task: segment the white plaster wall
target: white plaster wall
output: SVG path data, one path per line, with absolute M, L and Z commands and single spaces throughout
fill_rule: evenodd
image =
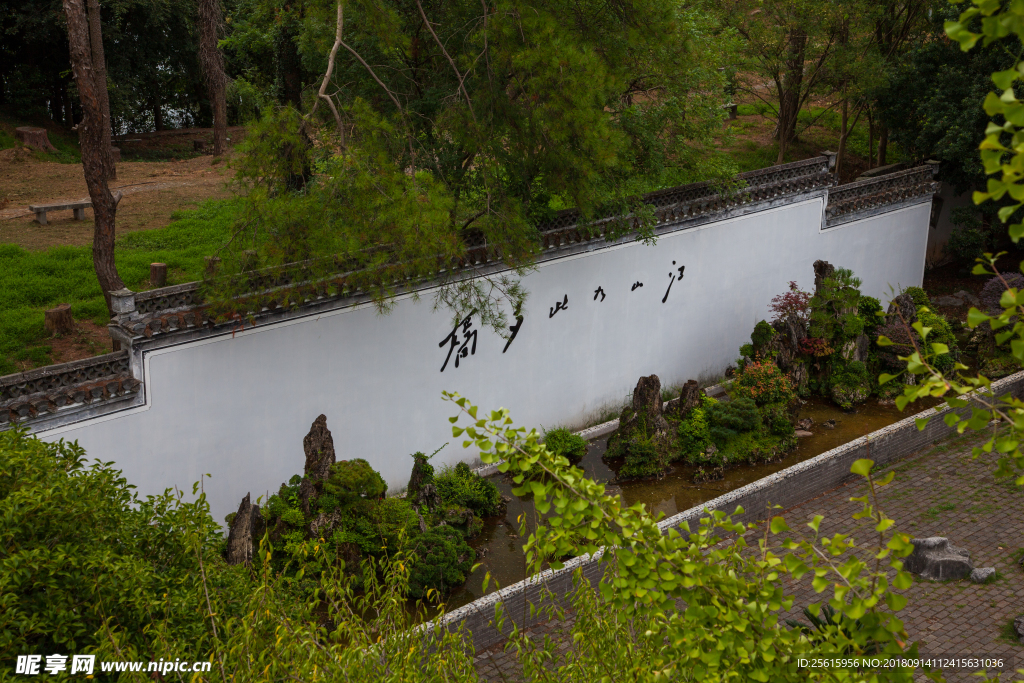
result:
M 436 465 L 475 458 L 451 437 L 448 419 L 456 408 L 440 399 L 442 390 L 457 391 L 485 409 L 508 407 L 518 425 L 545 427 L 578 423 L 604 406 L 621 403 L 641 375 L 658 374 L 665 385 L 721 370 L 734 359 L 757 321 L 769 317 L 768 302 L 794 279 L 805 289 L 813 289 L 812 262 L 818 258 L 851 269 L 865 281 L 862 290 L 887 302 L 889 289 L 921 284 L 928 233 L 928 203 L 821 232 L 822 200 L 814 200 L 663 236 L 654 247 L 633 243 L 545 263 L 523 280 L 530 294 L 522 327 L 504 355 L 505 341 L 473 320 L 478 334 L 476 352 L 439 372 L 448 350 L 439 346 L 452 329 L 448 312 L 432 312 L 430 297 L 400 299 L 391 315 L 381 316 L 365 305 L 155 351 L 145 356 L 147 405 L 41 434 L 42 438 L 78 440 L 95 459 L 114 460 L 143 495 L 176 485 L 186 491 L 207 472 L 204 484 L 215 519 L 222 520 L 247 492 L 264 496 L 303 468 L 302 439 L 318 414 L 326 414 L 339 458 L 365 457 L 395 488 L 406 484 L 415 450 L 429 453 L 447 441 L 452 441 L 435 459 Z M 685 265 L 685 274 L 662 303 L 672 272 Z M 549 317 L 551 308 L 568 296 L 568 306 Z M 598 286 L 607 294 L 603 301 L 593 300 Z

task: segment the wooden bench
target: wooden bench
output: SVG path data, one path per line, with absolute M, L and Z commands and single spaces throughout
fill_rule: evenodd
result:
M 73 210 L 75 219 L 80 220 L 85 220 L 84 209 L 93 207 L 90 200 L 76 202 L 38 205 L 30 205 L 29 209 L 35 212 L 37 221 L 42 225 L 47 225 L 47 211 Z

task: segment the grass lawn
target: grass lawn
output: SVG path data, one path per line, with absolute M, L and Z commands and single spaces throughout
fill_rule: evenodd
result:
M 41 126 L 47 128 L 47 136 L 51 144 L 58 151 L 52 152 L 32 151 L 32 156 L 40 160 L 61 163 L 81 163 L 81 158 L 77 134 L 66 130 L 52 123 L 47 123 Z M 19 121 L 0 111 L 0 150 L 11 148 L 19 144 L 15 136 L 15 127 L 27 125 L 24 121 Z
M 106 306 L 93 268 L 91 248 L 66 246 L 40 251 L 29 251 L 16 245 L 0 244 L 0 376 L 16 372 L 28 365 L 36 367 L 52 363 L 48 335 L 43 328 L 44 310 L 68 302 L 76 319 L 88 319 L 98 325 L 106 325 L 108 321 Z M 210 200 L 195 210 L 174 213 L 175 221 L 165 228 L 131 233 L 117 240 L 115 251 L 117 268 L 126 286 L 138 292 L 149 288 L 149 264 L 155 261 L 168 264 L 168 284 L 178 284 L 200 279 L 205 266 L 204 257 L 212 254 L 228 240 L 231 227 L 240 208 L 239 200 Z
M 775 165 L 778 153 L 778 143 L 771 139 L 775 126 L 771 109 L 763 103 L 737 105 L 737 118 L 727 123 L 728 134 L 720 137 L 718 147 L 730 157 L 741 172 L 756 170 Z M 818 156 L 823 150 L 838 151 L 841 128 L 841 113 L 835 109 L 827 111 L 822 107 L 811 106 L 800 111 L 798 119 L 798 139 L 787 148 L 786 163 Z M 847 166 L 842 182 L 849 182 L 854 176 L 867 169 L 868 143 L 868 122 L 863 114 L 847 138 Z M 904 160 L 904 155 L 897 144 L 890 140 L 887 150 L 887 163 L 895 163 Z

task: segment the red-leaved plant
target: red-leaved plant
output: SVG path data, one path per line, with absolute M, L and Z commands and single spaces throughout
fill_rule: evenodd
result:
M 816 357 L 824 357 L 832 354 L 834 350 L 825 339 L 813 337 L 806 337 L 801 339 L 799 344 L 801 353 Z
M 795 280 L 789 282 L 789 291 L 774 297 L 769 307 L 774 316 L 772 322 L 784 320 L 790 313 L 794 313 L 801 321 L 808 322 L 810 315 L 810 305 L 811 293 L 800 290 Z

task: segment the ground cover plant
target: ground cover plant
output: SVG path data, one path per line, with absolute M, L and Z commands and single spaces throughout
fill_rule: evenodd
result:
M 105 326 L 109 319 L 101 289 L 95 275 L 90 247 L 56 247 L 40 252 L 29 251 L 15 245 L 0 244 L 0 375 L 12 373 L 21 368 L 45 365 L 50 361 L 47 334 L 43 327 L 44 310 L 62 303 L 70 303 L 75 318 L 91 320 L 95 324 Z M 166 228 L 131 233 L 120 238 L 115 246 L 118 267 L 126 284 L 137 291 L 149 288 L 149 264 L 155 261 L 168 264 L 169 284 L 201 280 L 205 269 L 204 257 L 215 254 L 228 238 L 239 208 L 236 201 L 209 201 L 198 209 L 177 213 L 177 220 Z

